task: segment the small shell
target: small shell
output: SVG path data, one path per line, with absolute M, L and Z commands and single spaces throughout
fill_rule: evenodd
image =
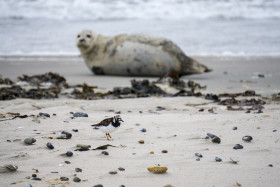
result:
M 157 174 L 164 173 L 169 169 L 166 167 L 158 166 L 156 167 L 149 167 L 147 168 L 149 172 L 152 172 Z
M 34 138 L 28 137 L 30 138 L 26 138 L 24 141 L 25 144 L 31 145 L 31 144 L 36 142 L 36 139 Z

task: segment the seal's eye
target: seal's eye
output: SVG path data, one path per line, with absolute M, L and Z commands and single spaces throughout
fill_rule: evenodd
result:
M 91 35 L 87 34 L 89 35 L 85 35 L 89 38 L 91 38 Z
M 77 35 L 77 38 L 80 38 L 80 35 Z

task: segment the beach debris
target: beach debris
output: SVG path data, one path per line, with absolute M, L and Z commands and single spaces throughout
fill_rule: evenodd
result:
M 141 132 L 145 132 L 148 131 L 144 128 L 140 129 Z
M 207 133 L 206 139 L 207 137 L 211 138 L 213 143 L 218 143 L 218 145 L 221 141 L 221 139 L 217 136 L 213 134 L 209 133 Z
M 256 98 L 246 99 L 237 100 L 234 98 L 230 98 L 232 99 L 225 99 L 220 101 L 219 104 L 223 105 L 240 106 L 257 106 L 259 107 L 267 103 L 261 99 L 254 99 Z
M 117 174 L 117 171 L 109 171 L 109 174 L 113 175 Z
M 154 151 L 150 151 L 150 154 L 154 154 Z
M 39 116 L 50 118 L 50 115 L 47 113 L 41 113 L 40 111 Z
M 218 157 L 216 157 L 215 160 L 217 162 L 222 162 L 222 159 Z
M 63 181 L 69 181 L 69 178 L 65 177 L 60 177 L 60 180 Z
M 237 127 L 233 127 L 232 130 L 237 130 L 239 128 Z
M 60 136 L 56 138 L 59 139 L 70 139 L 72 136 L 72 134 L 66 131 L 62 131 Z
M 81 182 L 81 179 L 78 177 L 74 177 L 73 180 L 75 182 Z
M 0 167 L 0 173 L 4 173 L 13 172 L 17 171 L 18 167 L 17 165 L 11 164 L 6 164 L 1 166 Z
M 97 185 L 92 186 L 94 187 L 103 187 L 103 185 L 101 184 L 97 184 Z
M 54 149 L 54 146 L 49 142 L 45 145 L 50 149 Z
M 244 141 L 249 142 L 254 139 L 251 137 L 253 136 L 246 135 L 248 136 L 245 136 L 241 139 Z
M 82 172 L 82 169 L 80 168 L 75 168 L 75 171 L 78 172 Z
M 204 157 L 203 156 L 203 155 L 199 153 L 195 153 L 195 157 L 196 156 L 200 158 Z
M 243 146 L 239 144 L 237 144 L 232 148 L 236 150 L 239 149 L 243 149 Z
M 237 187 L 238 186 L 242 186 L 240 183 L 236 182 Z
M 105 150 L 109 147 L 111 146 L 112 147 L 117 147 L 109 144 L 107 144 L 105 145 L 99 146 L 91 150 Z
M 216 113 L 217 109 L 216 107 L 211 107 L 213 108 L 208 109 L 208 110 L 209 113 L 218 114 Z
M 240 161 L 236 160 L 233 159 L 231 157 L 229 162 L 233 164 L 239 164 L 237 163 Z
M 154 167 L 149 167 L 147 168 L 149 172 L 151 172 L 157 174 L 165 173 L 168 169 L 169 168 L 161 166 L 158 166 Z
M 210 94 L 212 93 L 208 94 L 210 93 L 206 94 L 204 98 L 208 100 L 220 101 L 219 100 L 219 96 L 215 95 L 217 94 Z
M 278 93 L 272 94 L 272 101 L 280 101 L 280 92 Z
M 260 109 L 257 111 L 253 113 L 256 114 L 260 114 L 264 112 Z
M 36 142 L 36 139 L 34 138 L 28 137 L 30 138 L 25 138 L 24 141 L 25 144 L 30 145 Z
M 74 114 L 73 112 L 73 117 L 88 117 L 88 114 L 81 112 L 75 112 Z
M 118 170 L 121 171 L 125 171 L 125 168 L 121 167 L 119 167 Z
M 32 174 L 33 179 L 34 178 L 37 177 L 37 174 Z
M 110 154 L 106 151 L 102 151 L 101 154 L 108 156 Z
M 30 180 L 41 181 L 43 179 L 36 177 L 34 177 Z
M 74 151 L 88 151 L 90 147 L 91 149 L 91 146 L 90 145 L 82 144 L 77 144 L 76 148 L 77 147 L 79 148 Z
M 139 140 L 138 143 L 143 144 L 144 144 L 144 140 Z
M 168 151 L 166 150 L 162 150 L 162 153 L 168 153 Z

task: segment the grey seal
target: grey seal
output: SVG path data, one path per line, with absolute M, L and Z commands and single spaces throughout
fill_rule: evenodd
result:
M 87 30 L 79 32 L 76 38 L 76 44 L 87 66 L 94 74 L 101 75 L 139 76 L 163 76 L 173 72 L 179 75 L 179 76 L 207 72 L 212 70 L 206 66 L 187 56 L 176 44 L 169 40 L 164 38 L 154 37 L 142 35 L 134 35 L 122 34 L 115 36 L 106 36 Z

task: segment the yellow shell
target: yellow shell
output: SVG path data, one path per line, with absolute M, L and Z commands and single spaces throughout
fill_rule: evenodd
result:
M 149 167 L 147 168 L 149 172 L 158 173 L 156 174 L 164 173 L 169 169 L 166 167 L 158 166 L 156 167 Z

